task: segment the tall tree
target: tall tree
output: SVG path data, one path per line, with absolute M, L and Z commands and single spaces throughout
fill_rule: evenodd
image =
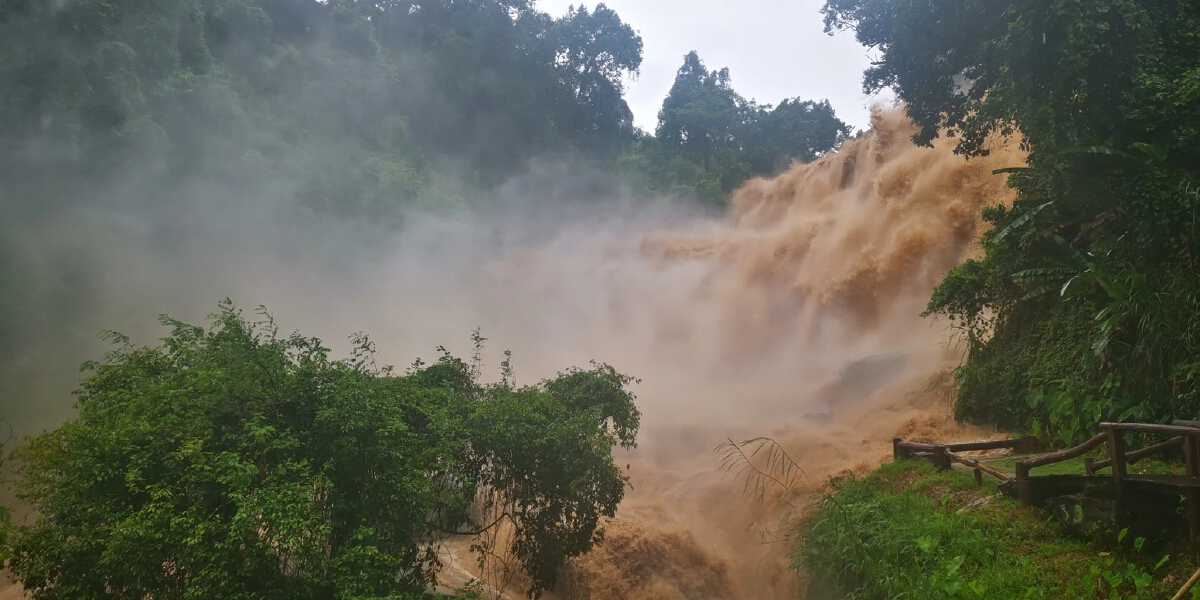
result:
M 713 203 L 720 203 L 735 189 L 751 176 L 776 174 L 794 161 L 810 161 L 841 144 L 852 129 L 837 118 L 828 101 L 815 102 L 796 99 L 785 100 L 775 107 L 748 101 L 734 90 L 729 69 L 708 70 L 695 51 L 686 55 L 659 113 L 659 120 L 654 136 L 642 136 L 629 154 L 622 159 L 621 169 L 654 192 L 699 196 Z
M 1121 0 L 998 3 L 981 1 L 828 0 L 824 8 L 827 28 L 854 28 L 859 41 L 882 52 L 863 79 L 867 91 L 893 86 L 920 130 L 915 141 L 927 143 L 943 131 L 958 138 L 958 151 L 969 156 L 986 152 L 989 135 L 1019 133 L 1030 152 L 1028 167 L 1017 170 L 1011 180 L 1020 195 L 1011 210 L 991 209 L 984 216 L 996 226 L 984 239 L 986 258 L 963 265 L 947 278 L 929 306 L 962 322 L 971 341 L 971 358 L 960 372 L 959 416 L 1020 427 L 1032 416 L 1040 426 L 1052 425 L 1065 439 L 1081 435 L 1099 418 L 1167 418 L 1200 415 L 1200 384 L 1193 299 L 1200 288 L 1195 257 L 1200 255 L 1198 209 L 1200 86 L 1200 8 L 1195 3 Z
M 623 23 L 617 13 L 603 4 L 599 4 L 592 13 L 585 7 L 571 8 L 567 15 L 558 20 L 555 27 L 559 46 L 556 61 L 558 71 L 573 100 L 568 121 L 564 124 L 568 133 L 585 153 L 613 158 L 633 139 L 633 114 L 624 98 L 624 79 L 638 73 L 642 60 L 642 40 L 628 24 Z
M 465 2 L 390 5 L 378 10 L 376 21 L 383 41 L 397 57 L 401 79 L 410 83 L 401 91 L 404 112 L 423 117 L 413 121 L 415 135 L 425 144 L 448 156 L 461 157 L 483 183 L 495 183 L 519 169 L 521 163 L 538 154 L 560 155 L 565 151 L 576 150 L 583 156 L 611 160 L 632 137 L 632 116 L 624 99 L 623 79 L 637 72 L 642 60 L 642 40 L 614 11 L 602 4 L 592 11 L 580 6 L 558 20 L 533 9 L 529 3 L 482 0 Z
M 710 170 L 714 152 L 734 145 L 736 141 L 735 133 L 740 121 L 740 110 L 745 100 L 732 89 L 729 68 L 711 71 L 707 70 L 697 53 L 693 51 L 686 55 L 660 111 L 656 137 L 664 144 L 682 154 L 700 159 L 706 172 Z
M 756 174 L 778 173 L 792 162 L 810 162 L 826 152 L 838 147 L 851 134 L 851 127 L 838 119 L 830 103 L 826 100 L 818 102 L 787 98 L 775 107 L 751 105 L 746 121 L 742 145 L 747 160 Z

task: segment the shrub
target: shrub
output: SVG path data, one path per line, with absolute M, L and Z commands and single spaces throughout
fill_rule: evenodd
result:
M 502 383 L 483 386 L 473 365 L 446 354 L 430 366 L 418 362 L 403 376 L 375 366 L 371 341 L 356 335 L 351 359 L 334 360 L 319 340 L 295 334 L 282 338 L 268 315 L 253 324 L 227 301 L 207 329 L 163 317 L 171 332 L 158 347 L 134 348 L 124 336 L 109 334 L 118 346 L 100 362 L 84 365 L 89 374 L 78 394 L 78 418 L 33 439 L 19 451 L 19 495 L 38 512 L 36 521 L 15 528 L 9 540 L 12 572 L 36 598 L 371 598 L 424 592 L 439 568 L 434 545 L 445 536 L 511 529 L 511 552 L 529 577 L 531 596 L 553 586 L 559 566 L 602 540 L 601 518 L 613 516 L 626 481 L 610 454 L 615 445 L 633 446 L 640 416 L 626 387 L 632 380 L 606 365 L 570 372 L 535 386 L 515 387 L 507 364 Z

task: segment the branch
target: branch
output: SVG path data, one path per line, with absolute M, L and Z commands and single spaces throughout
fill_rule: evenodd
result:
M 473 531 L 458 531 L 446 529 L 440 527 L 436 527 L 437 531 L 450 535 L 463 536 L 478 536 L 490 530 L 500 523 L 500 521 L 507 517 L 511 519 L 512 515 L 508 512 L 504 512 L 491 523 L 491 524 Z

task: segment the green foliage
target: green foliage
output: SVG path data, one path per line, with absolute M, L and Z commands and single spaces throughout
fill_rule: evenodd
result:
M 319 340 L 295 335 L 280 337 L 268 314 L 252 323 L 226 303 L 208 330 L 163 317 L 172 332 L 158 347 L 135 348 L 118 333 L 109 337 L 119 345 L 100 362 L 86 365 L 89 374 L 78 396 L 79 417 L 21 447 L 19 493 L 38 513 L 36 521 L 12 529 L 10 570 L 36 598 L 177 597 L 276 598 L 380 598 L 425 591 L 439 567 L 434 546 L 448 535 L 478 535 L 511 527 L 511 552 L 530 579 L 532 596 L 552 587 L 563 562 L 602 541 L 601 519 L 613 516 L 627 481 L 611 457 L 614 446 L 633 446 L 640 416 L 626 387 L 632 380 L 606 365 L 572 371 L 534 386 L 515 387 L 508 368 L 503 382 L 483 386 L 472 366 L 445 353 L 434 365 L 416 364 L 406 376 L 375 366 L 372 342 L 356 335 L 351 359 L 333 361 Z M 498 551 L 482 542 L 480 552 Z
M 766 498 L 769 488 L 778 491 L 790 492 L 798 479 L 806 475 L 803 470 L 778 442 L 764 436 L 743 441 L 739 444 L 730 439 L 716 447 L 715 451 L 721 462 L 721 469 L 734 475 L 735 481 L 744 476 L 743 496 L 752 497 L 761 502 Z M 764 457 L 761 467 L 753 462 L 761 453 Z
M 983 215 L 995 228 L 982 239 L 985 257 L 954 270 L 935 294 L 928 309 L 954 319 L 970 341 L 970 359 L 961 371 L 960 417 L 1015 428 L 1034 422 L 1068 443 L 1094 431 L 1096 419 L 1168 420 L 1198 416 L 1195 317 L 1200 288 L 1196 180 L 1200 173 L 1200 138 L 1197 134 L 1196 76 L 1200 71 L 1200 9 L 1192 3 L 1115 0 L 1008 4 L 977 1 L 827 0 L 824 9 L 828 29 L 853 28 L 860 42 L 881 49 L 881 59 L 865 74 L 865 89 L 895 88 L 920 130 L 915 140 L 926 144 L 941 132 L 959 139 L 957 150 L 968 157 L 986 153 L 989 136 L 1019 132 L 1029 153 L 1028 166 L 1004 169 L 1019 197 L 1010 210 L 994 207 Z
M 55 164 L 38 166 L 71 173 L 106 174 L 164 157 L 176 176 L 209 172 L 214 163 L 227 169 L 247 147 L 271 156 L 248 171 L 255 177 L 282 180 L 313 171 L 305 159 L 333 146 L 353 158 L 326 165 L 344 185 L 311 206 L 334 213 L 377 217 L 380 203 L 394 214 L 427 189 L 429 159 L 461 165 L 475 187 L 486 188 L 517 172 L 529 158 L 573 152 L 609 164 L 633 141 L 632 116 L 623 97 L 623 80 L 641 65 L 642 39 L 603 3 L 591 11 L 581 7 L 556 20 L 525 2 L 388 2 L 244 0 L 137 2 L 79 0 L 68 3 L 6 2 L 0 5 L 0 142 L 4 161 L 31 161 L 30 144 L 55 144 L 63 154 Z M 127 148 L 131 123 L 157 125 L 166 135 L 139 148 Z M 360 166 L 373 161 L 392 162 L 398 184 L 379 189 L 374 170 Z
M 581 5 L 557 20 L 534 9 L 532 3 L 491 0 L 480 2 L 382 2 L 367 10 L 387 55 L 397 57 L 396 66 L 404 86 L 397 92 L 402 113 L 410 116 L 414 137 L 434 152 L 466 163 L 480 185 L 495 185 L 518 169 L 531 157 L 574 153 L 607 164 L 633 140 L 632 115 L 623 97 L 623 78 L 636 73 L 642 61 L 642 39 L 611 9 L 600 3 L 591 11 Z
M 0 353 L 10 355 L 43 344 L 50 326 L 57 338 L 72 338 L 88 312 L 80 307 L 103 274 L 59 253 L 90 253 L 103 236 L 125 237 L 123 233 L 48 234 L 83 211 L 105 216 L 101 223 L 145 223 L 139 241 L 156 254 L 188 238 L 212 243 L 231 222 L 270 226 L 272 243 L 334 231 L 396 231 L 412 213 L 457 211 L 490 199 L 499 183 L 523 175 L 532 160 L 547 157 L 608 172 L 635 140 L 623 84 L 641 65 L 642 40 L 610 7 L 577 8 L 558 19 L 537 10 L 532 2 L 493 0 L 415 2 L 334 0 L 1 0 L 0 7 L 0 247 L 8 280 L 0 279 L 0 304 L 18 309 L 0 313 Z M 8 254 L 9 246 L 24 248 L 33 259 Z M 20 394 L 0 392 L 10 410 Z M 356 236 L 367 247 L 379 236 Z
M 814 587 L 824 586 L 832 596 L 856 599 L 917 598 L 1069 598 L 1080 599 L 1165 597 L 1176 591 L 1162 580 L 1167 573 L 1190 569 L 1190 563 L 1179 557 L 1151 553 L 1145 539 L 1123 539 L 1117 552 L 1100 552 L 1079 541 L 1063 539 L 1057 527 L 1010 500 L 978 493 L 968 472 L 937 472 L 926 462 L 889 463 L 863 479 L 848 475 L 835 481 L 835 490 L 823 499 L 819 510 L 802 525 L 806 538 L 796 555 L 796 566 L 805 568 L 814 578 Z
M 653 136 L 643 136 L 620 165 L 622 173 L 654 192 L 696 196 L 709 202 L 722 204 L 730 193 L 752 176 L 778 174 L 794 161 L 807 162 L 840 145 L 850 133 L 850 128 L 837 118 L 828 101 L 817 102 L 786 99 L 775 107 L 747 101 L 733 89 L 729 69 L 708 70 L 695 51 L 686 55 L 660 111 L 657 128 Z
M 743 101 L 732 88 L 729 68 L 711 71 L 705 68 L 697 53 L 693 51 L 686 56 L 660 112 L 656 137 L 666 146 L 677 149 L 682 155 L 700 160 L 706 171 L 710 170 L 713 152 L 733 146 L 735 140 L 735 130 L 739 123 L 739 112 Z
M 556 25 L 559 46 L 555 62 L 569 90 L 569 97 L 575 103 L 564 121 L 567 134 L 578 139 L 579 146 L 585 153 L 611 160 L 628 147 L 633 138 L 633 115 L 623 98 L 624 88 L 623 77 L 638 72 L 642 59 L 642 41 L 629 25 L 622 22 L 617 13 L 603 4 L 598 4 L 592 13 L 585 6 L 573 7 Z

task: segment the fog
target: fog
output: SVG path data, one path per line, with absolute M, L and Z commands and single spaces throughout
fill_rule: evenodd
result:
M 55 133 L 54 113 L 42 107 L 22 117 L 35 127 L 4 143 L 0 243 L 3 312 L 0 316 L 0 411 L 19 436 L 55 427 L 70 418 L 81 362 L 102 357 L 101 330 L 116 330 L 145 345 L 164 335 L 160 313 L 198 324 L 226 297 L 248 311 L 264 304 L 282 329 L 319 337 L 340 353 L 352 333 L 365 332 L 375 341 L 383 362 L 404 366 L 417 357 L 432 358 L 438 345 L 465 356 L 475 327 L 488 339 L 485 367 L 498 374 L 499 352 L 511 349 L 518 383 L 529 383 L 596 359 L 643 380 L 635 389 L 644 415 L 640 449 L 617 458 L 632 466 L 633 488 L 606 547 L 574 565 L 575 597 L 605 597 L 597 582 L 611 580 L 610 598 L 648 589 L 661 598 L 705 597 L 774 598 L 791 592 L 785 547 L 761 545 L 759 522 L 790 517 L 789 509 L 748 505 L 724 477 L 711 450 L 724 440 L 772 434 L 811 472 L 798 494 L 814 491 L 822 475 L 877 459 L 897 430 L 945 427 L 944 411 L 923 392 L 958 360 L 943 328 L 918 316 L 943 274 L 974 251 L 980 207 L 1012 201 L 1010 192 L 992 170 L 1023 159 L 1014 149 L 968 164 L 944 145 L 918 149 L 907 142 L 913 128 L 898 112 L 876 111 L 870 133 L 809 165 L 798 165 L 775 180 L 752 180 L 736 193 L 727 214 L 670 197 L 640 197 L 586 163 L 552 155 L 523 159 L 493 187 L 446 202 L 471 175 L 461 162 L 430 159 L 426 164 L 432 184 L 388 213 L 377 204 L 401 184 L 350 196 L 360 210 L 340 212 L 323 191 L 336 184 L 323 170 L 383 126 L 386 106 L 369 88 L 349 106 L 342 98 L 343 75 L 373 71 L 371 62 L 325 49 L 328 68 L 272 97 L 277 105 L 308 103 L 354 117 L 332 134 L 291 143 L 231 97 L 229 85 L 200 77 L 186 106 L 233 106 L 185 114 L 170 124 L 170 144 L 153 127 L 71 144 Z M 863 379 L 861 361 L 883 355 L 904 358 L 869 385 L 845 393 L 844 374 Z M 630 579 L 622 561 L 643 559 L 648 551 L 665 563 L 651 582 Z M 405 172 L 397 157 L 381 173 Z M 859 445 L 848 453 L 837 441 Z

